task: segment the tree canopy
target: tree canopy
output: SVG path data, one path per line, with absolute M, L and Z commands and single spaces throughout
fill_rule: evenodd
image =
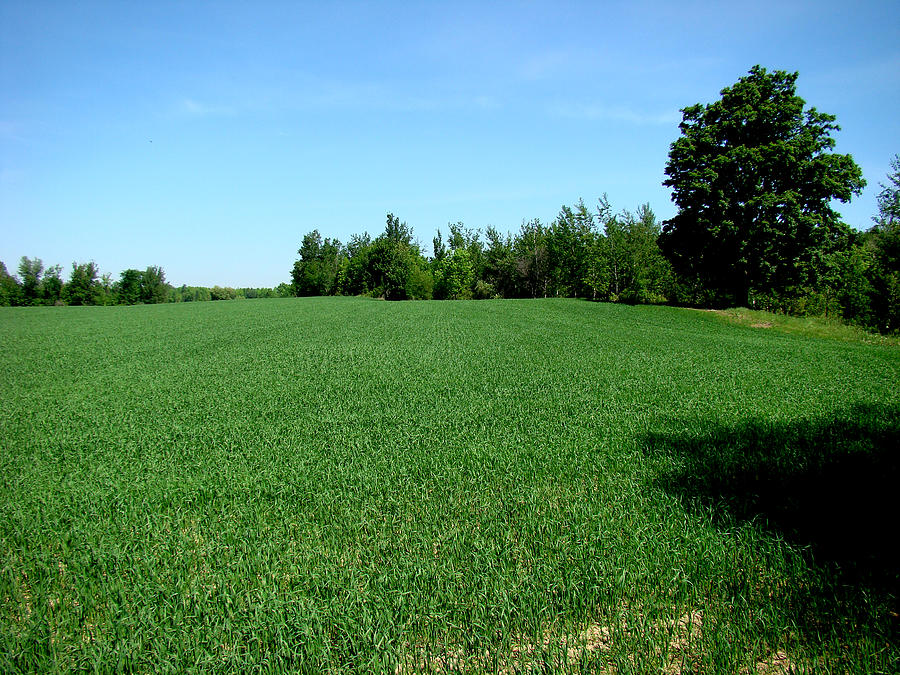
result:
M 860 193 L 865 184 L 861 171 L 850 155 L 832 153 L 835 142 L 831 134 L 839 129 L 834 116 L 805 108 L 805 101 L 796 94 L 797 74 L 754 67 L 735 84 L 722 90 L 720 99 L 708 105 L 698 104 L 682 109 L 681 136 L 671 145 L 664 184 L 672 189 L 678 213 L 664 225 L 660 244 L 678 273 L 712 293 L 722 303 L 747 305 L 750 295 L 783 292 L 808 282 L 815 271 L 813 253 L 847 236 L 847 230 L 830 204 L 835 199 L 845 202 Z

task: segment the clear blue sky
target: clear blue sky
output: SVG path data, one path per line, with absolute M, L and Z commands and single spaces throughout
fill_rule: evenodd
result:
M 852 154 L 870 183 L 863 196 L 839 208 L 846 221 L 861 230 L 870 227 L 878 188 L 900 143 L 900 2 L 591 2 L 468 3 L 56 2 L 2 0 L 0 15 L 0 257 L 12 273 L 24 254 L 49 264 L 93 260 L 116 279 L 123 268 L 162 265 L 173 285 L 273 286 L 287 279 L 303 234 L 313 229 L 346 242 L 351 233 L 381 233 L 388 210 L 408 222 L 427 251 L 435 230 L 451 222 L 516 231 L 524 219 L 553 220 L 561 205 L 607 193 L 616 211 L 648 202 L 661 219 L 674 214 L 668 191 L 661 186 L 669 144 L 677 138 L 680 107 L 711 100 L 754 65 L 799 72 L 798 93 L 811 105 L 838 116 L 837 151 Z

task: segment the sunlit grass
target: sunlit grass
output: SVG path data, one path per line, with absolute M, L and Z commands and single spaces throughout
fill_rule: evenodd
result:
M 683 672 L 890 671 L 898 661 L 897 564 L 873 538 L 896 529 L 897 506 L 883 494 L 897 474 L 900 354 L 896 347 L 811 339 L 730 325 L 711 313 L 561 300 L 406 303 L 326 298 L 135 307 L 3 309 L 0 313 L 0 671 L 252 669 L 346 672 L 488 671 Z M 860 495 L 869 483 L 876 498 L 853 506 L 865 526 L 842 537 L 823 536 L 802 500 L 820 485 L 835 489 L 835 466 Z

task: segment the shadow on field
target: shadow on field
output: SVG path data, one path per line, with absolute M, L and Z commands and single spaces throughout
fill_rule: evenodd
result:
M 750 422 L 733 428 L 712 426 L 693 433 L 648 435 L 644 440 L 647 454 L 663 461 L 663 470 L 656 480 L 658 486 L 681 499 L 686 505 L 698 504 L 711 509 L 723 527 L 734 520 L 755 520 L 790 542 L 807 547 L 814 564 L 835 570 L 840 584 L 862 585 L 889 594 L 895 607 L 900 594 L 900 557 L 897 552 L 900 498 L 900 407 L 860 405 L 817 419 L 777 423 Z

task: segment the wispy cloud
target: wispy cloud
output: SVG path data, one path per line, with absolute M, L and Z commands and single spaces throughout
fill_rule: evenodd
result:
M 633 109 L 625 106 L 611 106 L 599 104 L 556 103 L 549 106 L 548 111 L 552 115 L 569 119 L 602 120 L 620 122 L 642 126 L 670 125 L 678 123 L 681 119 L 680 113 L 676 111 L 647 112 Z

